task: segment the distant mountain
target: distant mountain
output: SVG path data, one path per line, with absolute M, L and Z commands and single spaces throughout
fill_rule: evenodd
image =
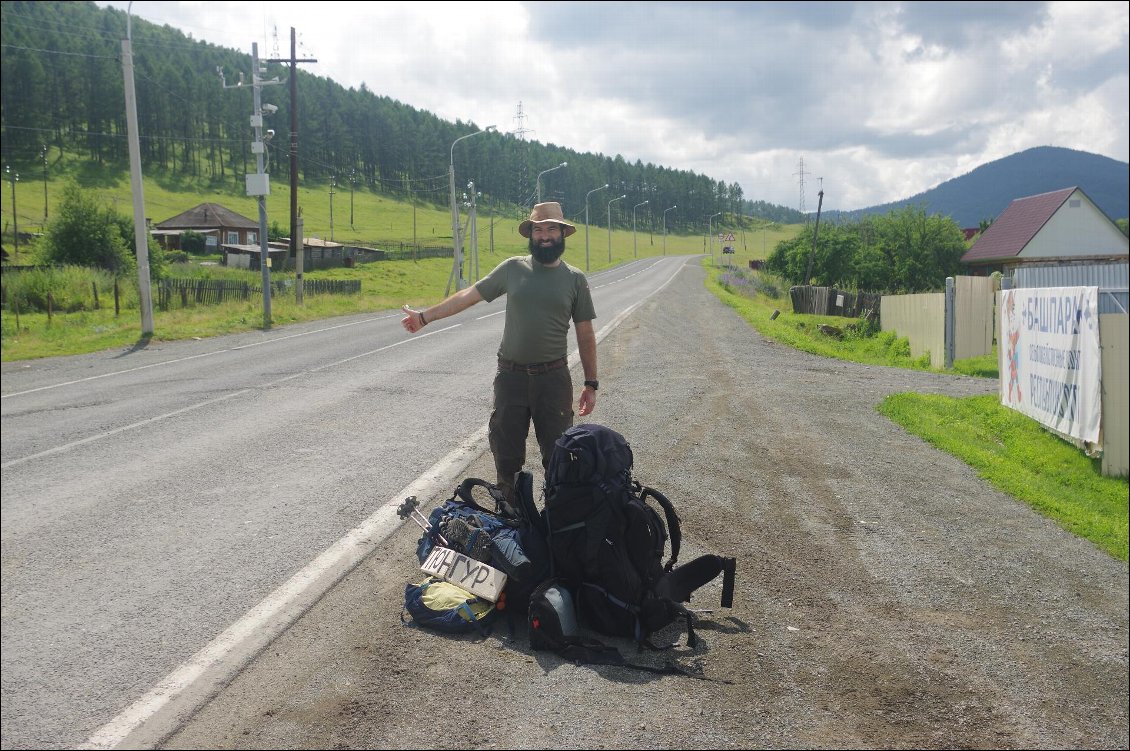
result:
M 932 189 L 903 200 L 850 212 L 828 212 L 828 216 L 856 219 L 868 214 L 885 214 L 892 210 L 908 206 L 923 206 L 928 214 L 950 215 L 960 227 L 977 227 L 981 221 L 995 219 L 1015 199 L 1078 186 L 1112 220 L 1130 217 L 1130 164 L 1091 153 L 1057 147 L 1035 147 L 985 164 L 962 176 L 944 182 Z

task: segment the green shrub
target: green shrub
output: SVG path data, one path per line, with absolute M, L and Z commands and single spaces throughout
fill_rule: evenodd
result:
M 186 230 L 180 234 L 180 246 L 182 251 L 186 254 L 202 255 L 207 252 L 206 240 L 203 234 L 190 230 Z M 170 258 L 170 262 L 184 262 L 182 261 L 176 261 Z
M 50 308 L 52 312 L 67 313 L 113 308 L 115 275 L 107 271 L 80 266 L 67 265 L 52 267 L 42 267 L 6 273 L 3 278 L 3 300 L 9 311 L 17 308 L 21 312 L 48 312 L 50 295 Z M 122 278 L 119 282 L 119 305 L 123 308 L 137 307 L 136 283 Z

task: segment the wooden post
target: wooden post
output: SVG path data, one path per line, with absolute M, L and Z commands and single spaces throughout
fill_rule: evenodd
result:
M 118 317 L 120 313 L 120 297 L 119 280 L 115 278 L 113 287 L 114 297 L 114 303 L 115 317 Z
M 94 300 L 94 306 L 95 310 L 101 309 L 100 308 L 99 298 L 98 293 L 97 284 L 95 281 L 91 281 Z
M 50 291 L 47 294 L 47 306 L 48 320 L 49 324 L 53 321 L 53 297 Z

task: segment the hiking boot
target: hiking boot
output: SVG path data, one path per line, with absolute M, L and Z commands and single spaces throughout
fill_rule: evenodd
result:
M 440 532 L 448 542 L 451 548 L 481 562 L 489 563 L 491 559 L 490 545 L 491 540 L 488 534 L 480 528 L 472 525 L 462 519 L 456 518 L 447 518 L 440 525 Z

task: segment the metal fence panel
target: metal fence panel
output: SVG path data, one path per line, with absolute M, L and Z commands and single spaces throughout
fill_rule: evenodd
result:
M 1128 288 L 1130 284 L 1130 267 L 1126 260 L 1089 263 L 1037 264 L 1018 266 L 1013 273 L 1013 288 L 1071 287 L 1082 286 L 1100 288 L 1098 314 L 1125 314 L 1130 312 L 1128 301 Z
M 957 276 L 955 280 L 955 338 L 954 359 L 963 359 L 991 353 L 994 339 L 995 317 L 994 313 L 996 282 L 990 277 Z
M 945 361 L 945 294 L 940 292 L 905 295 L 891 295 L 881 297 L 880 322 L 882 331 L 895 331 L 899 337 L 909 339 L 912 358 L 929 353 L 933 367 L 942 367 Z
M 1130 465 L 1130 396 L 1130 380 L 1128 374 L 1130 360 L 1130 316 L 1121 314 L 1099 315 L 1102 369 L 1102 417 L 1103 443 L 1102 473 L 1109 476 L 1126 476 Z

